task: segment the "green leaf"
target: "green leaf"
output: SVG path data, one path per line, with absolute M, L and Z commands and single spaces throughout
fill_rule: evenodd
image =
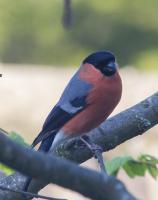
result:
M 125 164 L 126 163 L 130 160 L 132 160 L 132 157 L 128 156 L 124 156 L 126 157 L 116 157 L 111 160 L 107 160 L 105 163 L 105 166 L 108 173 L 110 175 L 116 176 L 120 168 L 124 166 Z
M 13 131 L 11 133 L 10 131 L 9 137 L 16 142 L 20 144 L 28 146 L 28 145 L 25 141 L 17 132 Z
M 135 176 L 135 174 L 134 174 L 131 166 L 127 163 L 123 166 L 123 168 L 127 174 L 130 178 L 134 178 Z
M 158 159 L 155 157 L 147 154 L 143 154 L 137 158 L 139 159 L 137 160 L 148 163 L 153 164 L 153 165 L 158 164 Z
M 2 171 L 7 175 L 11 175 L 14 171 L 14 170 L 2 164 L 0 164 L 0 170 Z
M 132 177 L 137 176 L 144 176 L 145 174 L 146 169 L 146 165 L 143 163 L 139 162 L 135 160 L 132 160 L 126 163 L 126 170 L 124 171 L 128 172 L 126 173 L 132 175 Z
M 136 176 L 144 176 L 146 171 L 148 171 L 151 176 L 152 176 L 155 180 L 158 175 L 158 170 L 157 163 L 158 165 L 158 160 L 156 157 L 146 154 L 141 154 L 143 155 L 139 156 L 137 160 L 133 159 L 131 156 L 120 157 L 116 157 L 109 161 L 106 161 L 105 165 L 106 167 L 106 169 L 109 175 L 113 175 L 116 176 L 121 168 L 124 169 L 127 174 L 130 178 L 134 178 Z
M 157 178 L 158 174 L 158 168 L 156 166 L 148 165 L 147 169 L 151 176 L 155 179 Z
M 28 146 L 24 140 L 17 132 L 13 131 L 9 133 L 8 136 L 13 140 L 18 143 L 23 145 L 27 145 Z M 14 171 L 14 170 L 0 163 L 0 170 L 2 171 L 7 175 L 9 175 L 13 173 Z

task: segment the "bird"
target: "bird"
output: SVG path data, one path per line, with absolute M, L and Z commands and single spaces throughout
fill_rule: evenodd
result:
M 37 150 L 47 153 L 51 151 L 59 145 L 62 141 L 73 137 L 82 136 L 86 133 L 100 125 L 112 112 L 119 102 L 121 98 L 122 92 L 122 82 L 119 73 L 118 65 L 114 55 L 111 51 L 103 50 L 92 53 L 85 58 L 82 62 L 80 66 L 70 80 L 58 101 L 49 114 L 44 123 L 41 131 L 38 135 L 34 140 L 32 144 L 33 148 L 40 143 L 39 149 Z

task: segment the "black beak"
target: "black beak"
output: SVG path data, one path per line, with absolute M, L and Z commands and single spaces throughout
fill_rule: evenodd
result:
M 103 73 L 107 76 L 111 76 L 115 74 L 117 70 L 117 64 L 114 62 L 110 62 L 107 64 L 106 65 L 103 69 Z
M 116 71 L 117 65 L 115 62 L 109 62 L 107 65 L 107 69 L 112 72 L 112 71 Z

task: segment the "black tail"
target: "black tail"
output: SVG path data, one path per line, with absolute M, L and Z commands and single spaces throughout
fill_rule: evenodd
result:
M 46 152 L 46 154 L 49 150 L 53 142 L 55 135 L 53 135 L 55 134 L 51 135 L 42 141 L 38 150 L 39 151 Z M 28 177 L 25 183 L 24 187 L 24 191 L 28 191 L 28 189 L 32 179 L 31 177 Z

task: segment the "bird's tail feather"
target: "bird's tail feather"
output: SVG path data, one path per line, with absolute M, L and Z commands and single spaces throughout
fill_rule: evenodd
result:
M 32 180 L 32 178 L 31 177 L 27 177 L 25 184 L 23 188 L 23 191 L 28 191 L 29 186 Z
M 52 130 L 54 131 L 43 132 L 42 130 L 34 140 L 31 146 L 33 148 L 42 141 L 46 140 L 48 137 L 52 136 L 56 137 L 55 136 L 58 130 Z

